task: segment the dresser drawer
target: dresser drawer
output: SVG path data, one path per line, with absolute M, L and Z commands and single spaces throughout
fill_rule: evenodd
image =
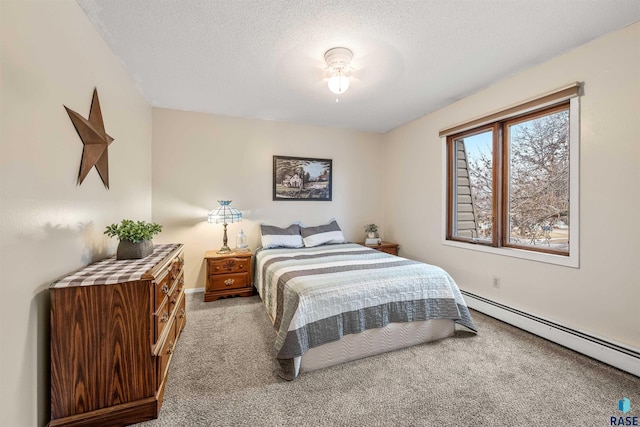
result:
M 165 299 L 169 294 L 171 290 L 172 283 L 171 278 L 169 274 L 165 274 L 163 277 L 154 283 L 155 305 L 155 310 L 158 310 L 163 303 Z
M 182 268 L 184 264 L 184 259 L 182 253 L 180 256 L 176 257 L 173 261 L 171 265 L 169 274 L 170 278 L 170 280 L 175 280 L 180 274 L 182 270 Z
M 181 298 L 182 298 L 184 305 L 184 293 L 183 289 L 184 285 L 184 276 L 180 274 L 180 278 L 174 281 L 173 286 L 167 297 L 163 299 L 161 307 L 154 314 L 156 332 L 155 337 L 155 342 L 157 342 L 169 320 L 170 317 L 176 313 L 176 308 Z
M 154 342 L 155 344 L 169 322 L 171 313 L 171 308 L 168 302 L 165 302 L 153 315 L 154 323 L 155 327 Z
M 208 259 L 208 273 L 211 275 L 215 274 L 230 273 L 245 272 L 249 272 L 251 258 L 227 258 L 223 259 Z
M 180 297 L 183 292 L 182 292 L 184 285 L 184 278 L 182 275 L 175 283 L 170 296 L 169 299 L 170 307 L 170 311 L 173 311 Z
M 167 368 L 172 354 L 175 348 L 176 340 L 175 317 L 171 317 L 169 325 L 166 326 L 169 328 L 169 332 L 167 335 L 161 350 L 158 354 L 156 359 L 157 367 L 157 387 L 160 387 L 165 376 L 165 372 Z
M 222 290 L 231 289 L 244 288 L 249 286 L 248 277 L 248 273 L 234 273 L 236 274 L 211 275 L 207 284 L 207 291 Z
M 186 323 L 186 298 L 184 292 L 180 294 L 179 302 L 177 304 L 178 307 L 175 315 L 176 319 L 176 339 L 180 334 Z

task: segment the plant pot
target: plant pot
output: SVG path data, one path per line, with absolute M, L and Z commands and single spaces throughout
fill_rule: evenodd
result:
M 367 235 L 368 238 L 372 238 L 372 239 L 377 237 L 377 233 L 373 232 L 368 232 Z
M 154 250 L 153 244 L 151 240 L 146 240 L 136 243 L 126 240 L 120 240 L 119 244 L 117 248 L 116 257 L 117 260 L 134 259 L 140 259 L 152 254 Z

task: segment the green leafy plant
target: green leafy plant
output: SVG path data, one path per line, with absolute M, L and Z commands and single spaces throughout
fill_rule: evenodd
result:
M 110 237 L 117 237 L 121 240 L 125 240 L 137 243 L 146 240 L 151 240 L 154 235 L 160 233 L 162 230 L 162 226 L 156 223 L 148 223 L 144 221 L 136 221 L 125 219 L 124 218 L 119 225 L 115 223 L 107 226 L 104 233 Z
M 378 229 L 378 226 L 375 224 L 366 224 L 364 228 L 366 233 L 377 233 Z

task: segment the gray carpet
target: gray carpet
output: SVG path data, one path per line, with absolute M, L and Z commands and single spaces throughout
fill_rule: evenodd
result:
M 304 374 L 292 382 L 281 380 L 276 373 L 277 366 L 273 344 L 275 334 L 259 297 L 225 299 L 208 303 L 202 302 L 202 293 L 187 295 L 188 320 L 173 357 L 163 406 L 158 419 L 138 426 L 509 426 L 609 426 L 611 416 L 622 416 L 617 409 L 618 400 L 626 396 L 631 400 L 631 411 L 623 416 L 640 416 L 640 379 L 474 311 L 472 315 L 479 330 L 479 335 L 460 332 L 451 338 Z

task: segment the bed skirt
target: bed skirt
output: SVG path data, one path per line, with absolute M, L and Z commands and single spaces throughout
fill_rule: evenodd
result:
M 287 380 L 293 380 L 301 373 L 308 372 L 379 354 L 412 346 L 418 344 L 442 339 L 452 336 L 455 331 L 455 322 L 450 319 L 432 319 L 428 320 L 402 323 L 390 323 L 384 327 L 366 330 L 360 333 L 346 335 L 340 340 L 309 349 L 301 356 L 291 359 L 279 359 L 280 368 L 279 376 Z

